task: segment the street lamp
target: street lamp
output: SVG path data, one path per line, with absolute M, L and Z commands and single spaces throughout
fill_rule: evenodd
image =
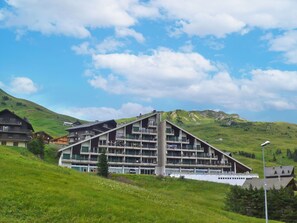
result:
M 264 180 L 264 190 L 265 206 L 265 215 L 266 223 L 268 223 L 268 215 L 267 200 L 267 196 L 266 181 L 265 166 L 264 150 L 264 148 L 265 146 L 270 144 L 270 141 L 267 141 L 261 144 L 262 149 L 263 163 Z

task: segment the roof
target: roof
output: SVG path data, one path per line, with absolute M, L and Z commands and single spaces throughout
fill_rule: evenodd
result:
M 26 118 L 22 118 L 17 115 L 13 112 L 7 109 L 3 109 L 5 110 L 0 111 L 0 115 L 3 113 L 7 112 L 13 115 L 19 119 L 23 121 L 28 124 L 29 130 L 30 128 L 33 132 L 34 130 L 31 124 Z
M 37 131 L 39 132 L 35 132 L 34 135 L 41 134 L 45 135 L 51 138 L 54 138 L 52 136 L 47 133 L 43 131 Z
M 288 187 L 289 185 L 293 185 L 293 189 L 296 190 L 296 186 L 293 177 L 281 177 L 277 178 L 267 178 L 265 179 L 266 183 L 266 187 L 268 190 L 271 189 L 275 188 L 275 189 L 279 190 L 279 189 Z M 242 187 L 246 189 L 249 189 L 251 185 L 253 189 L 259 189 L 263 188 L 264 183 L 264 179 L 254 178 L 250 179 L 247 179 L 243 185 Z
M 265 175 L 267 178 L 271 177 L 286 176 L 290 176 L 294 174 L 294 166 L 279 166 L 277 167 L 265 167 Z
M 68 128 L 67 131 L 69 130 L 73 130 L 78 129 L 91 127 L 99 124 L 103 124 L 108 122 L 112 122 L 116 123 L 115 120 L 108 120 L 104 121 L 99 121 L 91 122 L 75 126 Z

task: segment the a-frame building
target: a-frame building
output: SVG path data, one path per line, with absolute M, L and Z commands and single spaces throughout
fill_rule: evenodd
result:
M 105 150 L 108 158 L 109 172 L 120 173 L 154 174 L 163 175 L 179 172 L 186 173 L 241 173 L 250 172 L 251 169 L 225 153 L 174 124 L 166 120 L 161 122 L 160 113 L 154 112 L 129 123 L 121 125 L 115 128 L 63 148 L 59 150 L 60 154 L 59 165 L 79 170 L 85 172 L 97 172 L 98 156 Z

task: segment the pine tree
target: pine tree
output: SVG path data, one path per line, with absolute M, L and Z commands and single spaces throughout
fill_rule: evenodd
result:
M 96 173 L 100 176 L 106 177 L 107 179 L 108 175 L 108 163 L 105 149 L 100 155 L 99 157 L 98 166 L 98 173 Z

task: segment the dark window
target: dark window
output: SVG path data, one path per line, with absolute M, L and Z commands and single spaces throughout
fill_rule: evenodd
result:
M 13 142 L 13 146 L 19 147 L 18 146 L 18 142 Z
M 1 145 L 2 143 L 2 145 L 6 145 L 6 141 L 2 141 Z

